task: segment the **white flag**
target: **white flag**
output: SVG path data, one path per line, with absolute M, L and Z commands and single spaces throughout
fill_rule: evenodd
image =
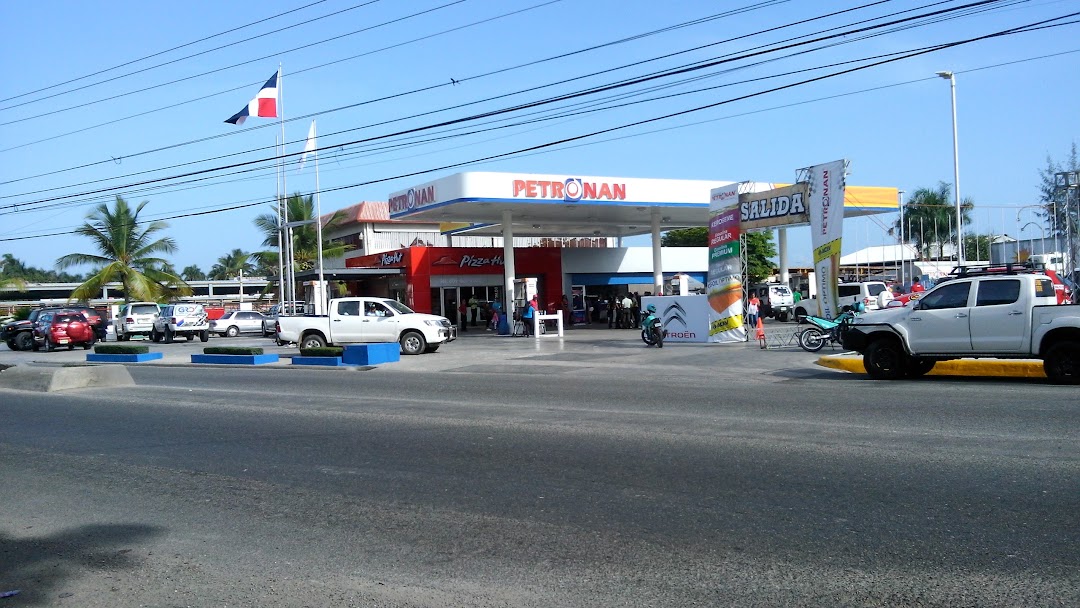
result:
M 310 127 L 303 153 L 300 159 L 300 169 L 303 170 L 304 163 L 308 156 L 314 153 L 317 147 L 316 142 L 316 125 L 315 120 L 313 120 Z

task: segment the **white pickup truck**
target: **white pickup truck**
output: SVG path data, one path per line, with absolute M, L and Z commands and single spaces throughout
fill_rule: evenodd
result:
M 278 316 L 276 327 L 278 344 L 295 342 L 302 348 L 308 348 L 359 343 L 400 342 L 402 354 L 410 355 L 435 352 L 441 345 L 457 339 L 457 328 L 445 317 L 415 312 L 406 306 L 392 299 L 369 297 L 350 297 L 330 300 L 328 316 Z
M 857 318 L 841 333 L 844 348 L 862 353 L 866 372 L 874 379 L 894 379 L 920 376 L 930 371 L 937 361 L 964 358 L 1034 358 L 1043 360 L 1045 372 L 1051 381 L 1062 384 L 1080 384 L 1080 305 L 1058 305 L 1053 283 L 1049 277 L 1039 274 L 994 274 L 952 280 L 941 284 L 905 306 L 870 312 Z

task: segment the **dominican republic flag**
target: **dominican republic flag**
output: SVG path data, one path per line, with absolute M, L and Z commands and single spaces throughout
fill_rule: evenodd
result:
M 238 125 L 242 125 L 248 116 L 269 117 L 277 117 L 277 89 L 278 73 L 275 73 L 266 83 L 252 101 L 240 111 L 224 122 Z

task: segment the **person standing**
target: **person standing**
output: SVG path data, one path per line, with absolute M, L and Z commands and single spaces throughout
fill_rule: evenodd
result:
M 793 303 L 797 304 L 798 303 L 802 300 L 802 296 L 801 291 L 797 290 L 793 290 Z
M 536 301 L 535 298 L 526 303 L 522 316 L 523 330 L 523 336 L 528 337 L 531 335 L 533 327 L 534 318 L 536 314 Z
M 622 322 L 621 327 L 624 328 L 633 328 L 632 320 L 632 315 L 633 301 L 628 293 L 623 296 L 621 303 L 622 310 L 621 311 Z
M 466 303 L 463 299 L 459 304 L 458 310 L 459 314 L 459 323 L 462 332 L 468 332 L 468 327 L 467 308 Z
M 609 292 L 607 300 L 607 314 L 608 328 L 610 329 L 614 327 L 615 320 L 617 319 L 617 307 L 618 307 L 616 298 L 614 294 Z
M 746 314 L 748 326 L 752 328 L 756 327 L 759 319 L 760 301 L 755 293 L 753 294 L 748 302 Z
M 912 279 L 911 293 L 915 293 L 924 292 L 925 288 L 921 282 L 920 277 L 917 276 Z
M 479 314 L 479 303 L 477 298 L 474 293 L 469 299 L 468 303 L 471 314 L 471 324 L 473 327 L 477 326 Z
M 641 325 L 641 312 L 640 297 L 638 293 L 634 292 L 632 296 L 632 302 L 631 315 L 633 319 L 633 328 L 639 328 Z

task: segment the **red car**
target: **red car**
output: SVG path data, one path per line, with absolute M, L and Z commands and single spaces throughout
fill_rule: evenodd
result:
M 39 350 L 42 346 L 48 352 L 61 345 L 66 345 L 70 351 L 76 345 L 80 345 L 85 349 L 89 349 L 96 341 L 96 335 L 93 327 L 82 313 L 66 312 L 46 312 L 39 316 L 34 328 L 34 350 Z

